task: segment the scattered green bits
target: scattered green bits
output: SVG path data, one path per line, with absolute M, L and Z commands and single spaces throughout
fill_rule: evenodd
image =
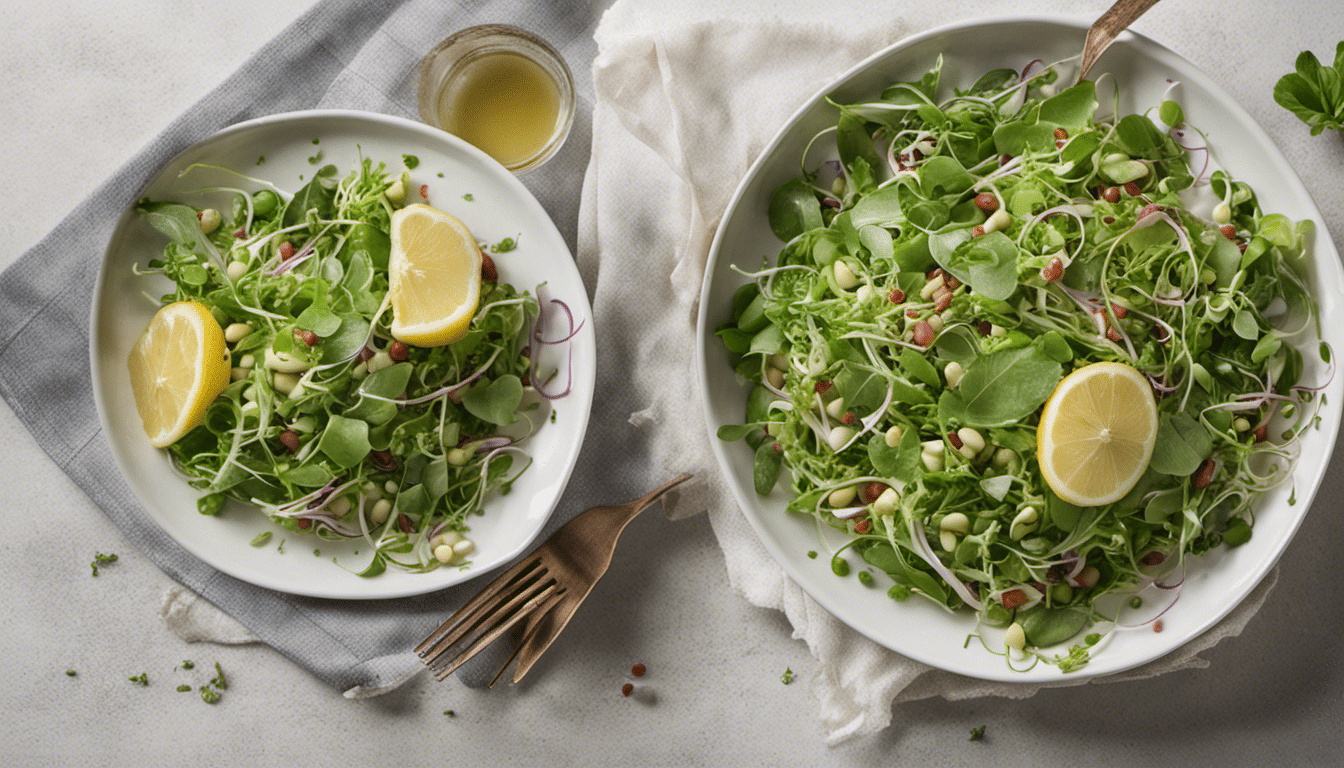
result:
M 250 545 L 254 547 L 261 547 L 268 543 L 272 536 L 272 532 L 268 531 L 264 531 L 251 540 Z
M 816 559 L 819 553 L 815 550 L 811 550 L 807 552 L 807 557 L 810 559 Z
M 455 717 L 456 715 L 455 710 L 449 709 L 443 710 L 443 715 L 449 717 Z
M 309 156 L 307 160 L 310 165 L 317 165 L 322 161 L 324 153 L 319 150 L 315 155 Z
M 491 251 L 497 253 L 502 253 L 515 250 L 517 246 L 517 239 L 521 237 L 521 233 L 517 238 L 507 237 L 496 243 L 491 246 Z
M 794 674 L 790 667 L 786 667 L 786 669 L 781 676 L 781 680 L 782 684 L 787 685 L 793 682 L 794 678 Z
M 418 156 L 407 154 L 403 154 L 402 157 L 404 165 L 408 169 L 415 169 L 420 163 Z
M 858 572 L 857 577 L 860 583 L 865 586 L 872 586 L 874 579 L 872 575 L 868 570 Z
M 318 145 L 320 142 L 320 138 L 314 138 L 311 143 L 314 145 Z
M 193 660 L 185 660 L 180 663 L 181 668 L 188 670 L 193 669 L 195 665 Z
M 986 725 L 970 728 L 969 741 L 979 741 L 983 739 L 986 729 Z
M 132 676 L 128 678 L 129 681 L 146 687 L 149 683 L 147 676 L 147 673 L 143 672 L 136 676 Z
M 221 690 L 228 689 L 227 680 L 219 662 L 215 662 L 215 668 L 217 675 L 210 680 L 210 684 Z
M 474 201 L 474 196 L 470 193 L 466 193 L 461 197 L 465 201 L 470 202 Z
M 70 677 L 74 677 L 78 674 L 76 670 L 72 669 L 67 669 L 65 672 L 66 675 Z
M 840 577 L 844 577 L 848 575 L 850 571 L 850 567 L 849 562 L 838 555 L 832 558 L 831 568 L 834 574 Z
M 191 685 L 183 683 L 176 687 L 176 692 L 190 692 L 192 689 Z
M 264 164 L 266 160 L 265 155 L 261 155 L 257 158 L 256 165 L 260 166 Z
M 112 554 L 95 553 L 94 557 L 90 564 L 91 570 L 91 575 L 96 578 L 99 574 L 99 566 L 109 564 L 115 562 L 119 559 L 118 555 Z
M 221 699 L 221 694 L 208 686 L 201 686 L 199 689 L 202 700 L 206 703 L 212 705 L 217 703 Z

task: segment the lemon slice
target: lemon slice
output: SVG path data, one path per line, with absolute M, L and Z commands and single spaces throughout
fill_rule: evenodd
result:
M 1099 506 L 1117 501 L 1133 488 L 1148 466 L 1155 445 L 1158 423 L 1156 405 L 1150 383 L 1142 373 L 1129 365 L 1107 362 L 1088 365 L 1065 377 L 1045 405 L 1037 431 L 1039 467 L 1048 485 L 1062 500 L 1080 506 Z
M 146 433 L 155 447 L 167 447 L 202 422 L 207 407 L 229 382 L 230 358 L 222 330 L 208 309 L 198 302 L 177 302 L 161 307 L 132 348 L 127 362 L 134 399 Z
M 391 217 L 391 249 L 389 261 L 389 299 L 394 315 L 390 330 L 393 337 L 405 343 L 422 347 L 445 345 L 461 339 L 466 333 L 476 309 L 480 293 L 482 257 L 474 236 L 461 221 L 449 214 L 424 204 L 413 204 L 396 211 Z

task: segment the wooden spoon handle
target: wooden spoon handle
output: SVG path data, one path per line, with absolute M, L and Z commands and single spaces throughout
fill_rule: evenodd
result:
M 1089 29 L 1083 50 L 1077 82 L 1083 80 L 1091 68 L 1120 33 L 1127 28 L 1159 0 L 1118 0 Z

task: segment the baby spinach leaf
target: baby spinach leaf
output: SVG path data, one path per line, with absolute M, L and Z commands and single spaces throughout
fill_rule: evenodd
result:
M 862 245 L 869 253 L 873 259 L 886 259 L 891 257 L 893 253 L 893 239 L 890 232 L 886 228 L 872 225 L 859 226 L 859 238 Z
M 331 472 L 322 466 L 314 463 L 290 469 L 279 473 L 279 477 L 284 481 L 300 487 L 322 487 L 331 480 L 333 476 Z
M 1030 613 L 1021 623 L 1028 642 L 1035 647 L 1048 647 L 1067 641 L 1087 626 L 1088 620 L 1086 613 L 1064 607 L 1048 608 L 1042 607 Z
M 820 205 L 812 188 L 800 178 L 795 178 L 782 185 L 772 194 L 768 208 L 768 218 L 771 229 L 779 239 L 786 242 L 809 230 L 824 226 L 821 214 Z
M 748 355 L 757 353 L 769 355 L 782 351 L 786 341 L 782 330 L 779 326 L 772 324 L 766 326 L 754 335 L 748 348 Z
M 350 358 L 363 347 L 369 328 L 369 322 L 359 315 L 350 314 L 339 317 L 340 323 L 336 331 L 323 339 L 321 363 L 326 365 Z
M 216 250 L 201 231 L 199 220 L 195 209 L 186 205 L 168 202 L 156 202 L 142 201 L 135 208 L 145 215 L 148 222 L 154 229 L 201 256 L 212 256 Z
M 367 456 L 371 449 L 369 441 L 369 424 L 363 420 L 331 415 L 318 443 L 318 449 L 339 467 L 348 468 L 357 465 Z
M 998 92 L 1007 88 L 1018 80 L 1018 74 L 1016 70 L 1008 68 L 993 69 L 980 77 L 972 86 L 969 93 L 973 94 Z
M 903 349 L 898 358 L 901 367 L 912 376 L 931 388 L 936 388 L 940 386 L 941 382 L 936 369 L 923 355 L 911 349 Z
M 955 158 L 944 155 L 936 155 L 927 159 L 919 168 L 920 185 L 926 197 L 939 197 L 945 195 L 956 195 L 970 188 L 975 180 Z
M 1328 129 L 1344 131 L 1344 40 L 1337 45 L 1333 66 L 1323 66 L 1311 51 L 1302 51 L 1296 60 L 1295 71 L 1284 76 L 1276 83 L 1273 92 L 1274 99 L 1281 106 L 1290 111 L 1310 127 L 1313 137 Z
M 1047 486 L 1044 490 L 1045 504 L 1045 516 L 1059 529 L 1071 533 L 1077 525 L 1082 515 L 1082 508 L 1061 499 Z
M 518 377 L 511 374 L 506 374 L 488 383 L 479 383 L 463 396 L 462 404 L 468 412 L 487 422 L 502 426 L 514 422 L 523 392 L 523 387 Z
M 917 478 L 920 473 L 920 445 L 918 433 L 913 429 L 906 429 L 896 447 L 887 446 L 885 435 L 880 433 L 873 435 L 867 446 L 868 457 L 875 471 L 878 475 L 905 483 L 911 482 Z
M 853 169 L 859 160 L 869 169 L 881 167 L 883 162 L 876 149 L 872 138 L 866 128 L 865 121 L 853 113 L 842 112 L 837 124 L 836 145 L 841 163 L 847 169 Z
M 772 442 L 764 441 L 757 449 L 754 456 L 753 475 L 754 487 L 758 495 L 766 495 L 773 489 L 779 475 L 782 464 L 782 454 L 775 450 Z
M 999 351 L 979 357 L 969 364 L 957 389 L 945 391 L 939 401 L 940 416 L 947 420 L 954 419 L 970 426 L 1002 426 L 1029 416 L 1049 397 L 1062 375 L 1061 365 L 1033 346 Z
M 1156 443 L 1150 465 L 1155 471 L 1174 476 L 1182 476 L 1194 473 L 1211 453 L 1213 445 L 1211 436 L 1202 424 L 1184 413 L 1161 413 L 1159 421 Z
M 282 226 L 288 227 L 303 223 L 309 211 L 314 209 L 320 217 L 329 218 L 334 211 L 334 204 L 337 169 L 335 165 L 326 165 L 317 171 L 309 183 L 299 190 L 287 205 L 282 221 Z
M 989 299 L 1003 300 L 1011 296 L 1018 286 L 1017 273 L 1018 246 L 1002 232 L 992 232 L 981 237 L 965 240 L 942 259 L 938 258 L 939 254 L 935 252 L 935 258 L 945 270 Z
M 360 387 L 360 392 L 384 398 L 393 398 L 405 391 L 413 368 L 410 363 L 398 363 L 366 376 Z M 375 427 L 391 421 L 398 413 L 397 404 L 362 396 L 357 403 L 343 414 L 346 418 L 360 419 Z
M 884 380 L 874 372 L 857 364 L 844 362 L 834 380 L 835 390 L 839 397 L 843 397 L 847 409 L 861 416 L 872 413 L 885 399 L 886 388 Z
M 857 228 L 872 225 L 883 227 L 895 226 L 903 222 L 900 202 L 901 188 L 899 184 L 889 184 L 861 198 L 850 212 L 850 223 Z
M 295 323 L 298 328 L 313 331 L 317 336 L 325 338 L 332 335 L 339 329 L 343 319 L 331 311 L 325 301 L 316 302 L 307 308 L 296 318 Z
M 1038 119 L 1043 123 L 1066 128 L 1071 135 L 1086 128 L 1097 108 L 1098 104 L 1095 94 L 1095 84 L 1089 80 L 1084 80 L 1062 91 L 1041 103 Z
M 1242 338 L 1251 341 L 1256 341 L 1259 337 L 1259 326 L 1254 314 L 1250 310 L 1242 309 L 1237 312 L 1233 318 L 1233 329 L 1236 334 Z
M 758 427 L 748 424 L 726 424 L 719 427 L 716 434 L 718 439 L 727 442 L 733 442 L 744 438 Z

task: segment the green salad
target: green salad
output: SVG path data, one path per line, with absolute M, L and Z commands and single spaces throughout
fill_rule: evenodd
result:
M 167 448 L 177 468 L 202 492 L 198 511 L 217 516 L 227 497 L 257 506 L 284 530 L 329 539 L 365 539 L 372 555 L 359 575 L 376 577 L 390 565 L 418 572 L 464 563 L 475 547 L 463 534 L 490 494 L 505 492 L 531 461 L 518 445 L 534 428 L 525 390 L 551 398 L 565 394 L 538 374 L 529 343 L 552 344 L 540 337 L 537 298 L 496 279 L 487 256 L 477 309 L 464 339 L 428 349 L 392 340 L 387 298 L 391 214 L 405 202 L 410 176 L 390 177 L 383 165 L 366 159 L 343 179 L 334 165 L 326 165 L 292 196 L 269 182 L 237 174 L 252 190 L 214 187 L 200 192 L 232 193 L 232 210 L 199 209 L 180 202 L 141 200 L 136 210 L 170 240 L 144 272 L 164 275 L 175 287 L 161 302 L 194 301 L 204 304 L 223 328 L 232 361 L 231 382 L 209 406 L 203 422 Z
M 720 440 L 745 440 L 754 452 L 754 490 L 768 495 L 784 473 L 793 495 L 787 509 L 849 536 L 831 560 L 836 575 L 849 575 L 849 550 L 863 559 L 859 580 L 871 588 L 879 571 L 895 601 L 915 595 L 950 609 L 973 609 L 983 645 L 1016 668 L 1044 661 L 1067 671 L 1081 667 L 1106 634 L 1131 625 L 1152 628 L 1180 591 L 1188 557 L 1250 540 L 1257 496 L 1289 479 L 1297 434 L 1311 426 L 1324 397 L 1303 379 L 1303 348 L 1329 362 L 1329 349 L 1291 342 L 1319 336 L 1305 272 L 1307 223 L 1262 212 L 1250 187 L 1221 171 L 1209 174 L 1209 152 L 1170 99 L 1144 114 L 1122 114 L 1118 99 L 1102 108 L 1093 81 L 1062 88 L 1054 67 L 991 70 L 968 89 L 940 94 L 941 59 L 919 81 L 890 83 L 874 101 L 835 104 L 838 122 L 809 143 L 799 176 L 781 185 L 769 199 L 768 222 L 784 248 L 734 294 L 730 320 L 717 330 L 741 375 L 752 382 L 743 423 L 721 426 Z M 1035 459 L 1040 409 L 1064 375 L 1089 364 L 1110 361 L 1134 367 L 1151 382 L 1159 416 L 1156 448 L 1137 485 L 1115 503 L 1082 508 L 1061 500 L 1043 480 Z M 1147 588 L 1146 619 L 1126 624 Z

